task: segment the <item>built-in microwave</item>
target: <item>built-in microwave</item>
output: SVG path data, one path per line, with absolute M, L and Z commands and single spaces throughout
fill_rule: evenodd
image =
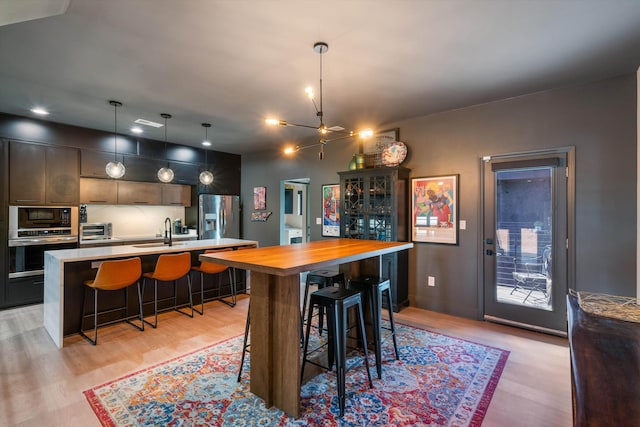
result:
M 53 237 L 75 237 L 77 241 L 78 231 L 78 207 L 30 206 L 9 206 L 9 233 L 8 240 L 35 239 Z
M 80 223 L 80 241 L 93 240 L 101 240 L 110 239 L 112 236 L 112 223 Z

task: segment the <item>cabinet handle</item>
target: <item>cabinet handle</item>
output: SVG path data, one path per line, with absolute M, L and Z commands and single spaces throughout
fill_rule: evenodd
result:
M 89 202 L 98 203 L 105 203 L 108 201 L 104 200 L 89 200 Z
M 16 199 L 16 202 L 38 202 L 41 200 L 37 199 Z
M 66 204 L 70 205 L 74 203 L 71 201 L 65 201 L 67 200 L 60 201 L 56 200 L 52 200 L 51 203 L 54 204 Z
M 146 201 L 134 201 L 135 204 L 147 204 L 150 202 Z

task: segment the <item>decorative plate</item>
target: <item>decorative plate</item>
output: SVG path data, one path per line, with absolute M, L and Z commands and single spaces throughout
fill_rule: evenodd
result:
M 386 146 L 383 150 L 381 155 L 382 159 L 382 163 L 386 166 L 396 166 L 400 164 L 405 160 L 407 153 L 407 148 L 405 144 L 399 141 L 394 141 L 394 142 Z

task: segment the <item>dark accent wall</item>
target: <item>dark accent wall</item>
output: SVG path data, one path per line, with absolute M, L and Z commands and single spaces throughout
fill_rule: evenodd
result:
M 460 219 L 466 220 L 467 230 L 460 230 L 459 245 L 453 246 L 418 243 L 410 252 L 409 273 L 410 305 L 469 318 L 481 318 L 481 268 L 479 264 L 480 214 L 480 160 L 482 156 L 573 146 L 576 150 L 575 227 L 575 284 L 577 289 L 631 296 L 636 295 L 636 74 L 630 74 L 593 83 L 556 89 L 388 124 L 383 129 L 399 127 L 401 140 L 409 147 L 409 154 L 403 165 L 411 169 L 411 177 L 460 173 Z M 293 159 L 286 158 L 275 150 L 242 157 L 242 198 L 251 201 L 253 186 L 267 186 L 267 209 L 274 212 L 268 222 L 250 222 L 251 206 L 244 206 L 244 238 L 258 240 L 262 246 L 279 244 L 280 180 L 307 177 L 311 178 L 309 190 L 312 240 L 322 239 L 320 227 L 314 223 L 321 213 L 321 185 L 338 182 L 337 171 L 346 170 L 352 155 L 357 151 L 357 141 L 344 140 L 330 143 L 325 147 L 325 160 L 318 160 L 316 149 L 299 151 Z M 422 284 L 427 274 L 439 278 L 437 287 L 427 287 Z M 283 141 L 287 139 L 287 128 L 282 128 Z

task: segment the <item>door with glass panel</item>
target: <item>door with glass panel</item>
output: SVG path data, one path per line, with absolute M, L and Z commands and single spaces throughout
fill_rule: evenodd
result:
M 567 216 L 568 209 L 567 172 L 567 153 L 549 153 L 527 156 L 503 156 L 483 159 L 483 210 L 484 226 L 483 247 L 484 269 L 484 319 L 545 331 L 562 333 L 566 331 L 567 255 L 568 239 Z

